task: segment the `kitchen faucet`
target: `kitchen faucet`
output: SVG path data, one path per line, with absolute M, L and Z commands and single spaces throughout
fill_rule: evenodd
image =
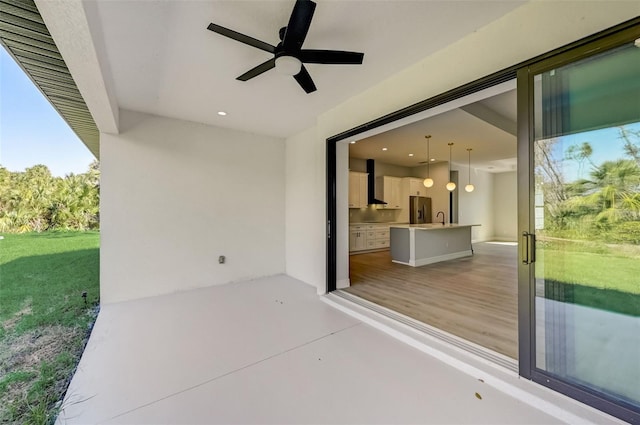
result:
M 438 218 L 441 213 L 442 215 L 442 224 L 444 227 L 445 223 L 445 215 L 443 211 L 438 211 L 436 215 L 436 218 Z

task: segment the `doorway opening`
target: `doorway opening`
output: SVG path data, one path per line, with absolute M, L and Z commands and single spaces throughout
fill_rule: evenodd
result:
M 426 111 L 409 123 L 362 137 L 342 142 L 348 146 L 349 198 L 348 218 L 349 222 L 348 283 L 340 290 L 492 351 L 491 355 L 516 365 L 518 353 L 517 306 L 517 172 L 516 97 L 515 80 L 511 80 Z M 417 258 L 412 261 L 401 261 L 391 244 L 391 238 L 397 245 L 398 237 L 390 234 L 415 225 L 418 239 L 421 235 L 438 236 L 437 241 L 428 240 L 431 251 L 439 243 L 443 251 L 425 254 L 428 258 Z M 461 248 L 454 248 L 457 236 L 452 230 L 467 232 L 471 239 Z M 446 185 L 451 180 L 458 186 L 452 191 L 447 190 Z M 429 188 L 424 183 L 426 177 L 434 182 Z M 417 200 L 423 206 L 414 214 Z

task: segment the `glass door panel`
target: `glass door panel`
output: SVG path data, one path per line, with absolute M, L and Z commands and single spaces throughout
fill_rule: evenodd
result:
M 640 48 L 631 43 L 561 67 L 548 69 L 533 76 L 534 140 L 533 154 L 534 172 L 534 205 L 535 249 L 531 243 L 535 282 L 535 368 L 554 378 L 637 410 L 640 405 Z

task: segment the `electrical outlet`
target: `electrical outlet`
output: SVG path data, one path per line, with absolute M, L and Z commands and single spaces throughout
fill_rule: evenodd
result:
M 224 255 L 220 255 L 218 259 L 219 264 L 224 264 L 226 260 L 226 257 Z

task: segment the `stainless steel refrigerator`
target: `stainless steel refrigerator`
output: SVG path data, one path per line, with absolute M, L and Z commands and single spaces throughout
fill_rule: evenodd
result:
M 431 211 L 431 198 L 418 196 L 410 196 L 410 224 L 419 224 L 430 223 L 432 222 Z

